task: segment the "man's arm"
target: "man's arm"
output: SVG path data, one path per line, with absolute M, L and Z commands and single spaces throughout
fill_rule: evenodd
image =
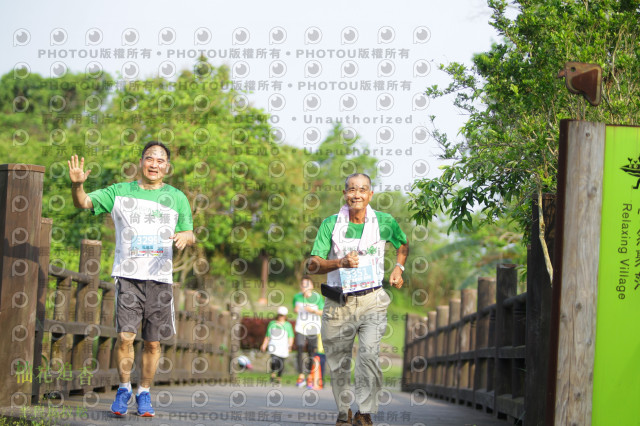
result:
M 93 204 L 90 197 L 86 193 L 83 188 L 83 184 L 90 174 L 91 170 L 83 171 L 84 165 L 84 158 L 81 158 L 80 162 L 78 162 L 78 156 L 74 154 L 68 162 L 69 170 L 69 174 L 72 184 L 72 196 L 74 205 L 76 208 L 89 209 L 93 209 Z
M 403 244 L 398 248 L 396 258 L 396 265 L 392 271 L 390 277 L 390 284 L 397 288 L 401 288 L 403 284 L 403 280 L 402 275 L 403 270 L 397 264 L 403 265 L 404 266 L 409 253 L 409 246 L 408 242 Z
M 357 268 L 359 259 L 357 252 L 354 251 L 349 253 L 344 258 L 328 260 L 317 256 L 311 256 L 306 262 L 306 269 L 309 274 L 323 274 L 342 268 Z

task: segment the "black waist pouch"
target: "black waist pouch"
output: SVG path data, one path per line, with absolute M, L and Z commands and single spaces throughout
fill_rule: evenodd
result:
M 346 302 L 346 298 L 341 288 L 337 287 L 328 286 L 327 284 L 323 283 L 321 285 L 321 291 L 322 295 L 333 301 L 337 303 L 341 306 L 344 306 Z

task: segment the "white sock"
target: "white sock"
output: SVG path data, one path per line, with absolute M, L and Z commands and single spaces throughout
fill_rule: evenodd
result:
M 132 390 L 131 383 L 129 382 L 125 383 L 120 383 L 119 387 L 122 388 L 126 388 L 130 393 Z
M 137 394 L 135 394 L 139 396 L 142 392 L 150 392 L 150 388 L 147 388 L 139 386 L 137 389 Z

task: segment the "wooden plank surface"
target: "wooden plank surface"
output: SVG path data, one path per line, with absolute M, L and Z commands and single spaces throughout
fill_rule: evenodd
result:
M 568 124 L 568 146 L 563 231 L 563 253 L 561 283 L 561 295 L 559 315 L 555 418 L 555 425 L 591 425 L 591 404 L 593 388 L 593 374 L 595 338 L 598 265 L 602 196 L 602 183 L 605 131 L 605 124 L 573 121 Z

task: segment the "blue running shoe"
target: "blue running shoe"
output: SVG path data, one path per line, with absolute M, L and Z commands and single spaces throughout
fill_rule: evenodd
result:
M 138 405 L 137 411 L 139 416 L 146 417 L 153 417 L 155 414 L 153 407 L 152 409 L 150 393 L 145 391 L 136 396 L 136 401 Z
M 132 391 L 129 391 L 125 388 L 119 387 L 114 402 L 112 403 L 111 410 L 115 415 L 123 416 L 127 414 L 128 408 L 128 403 L 132 395 Z

